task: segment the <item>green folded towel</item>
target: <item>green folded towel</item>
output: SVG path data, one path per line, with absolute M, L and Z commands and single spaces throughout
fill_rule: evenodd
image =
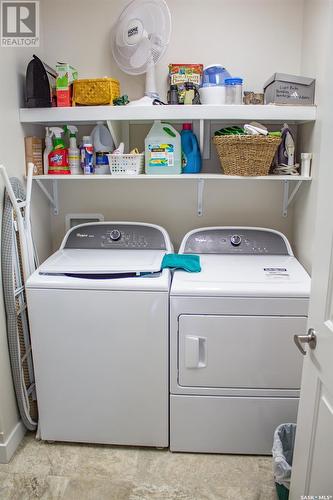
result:
M 178 269 L 182 269 L 188 272 L 201 272 L 200 259 L 199 255 L 189 254 L 166 254 L 163 258 L 161 266 L 162 269 L 167 268 Z

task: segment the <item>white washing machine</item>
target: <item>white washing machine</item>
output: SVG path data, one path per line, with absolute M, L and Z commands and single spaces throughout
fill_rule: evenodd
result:
M 173 250 L 167 231 L 160 227 L 148 224 L 117 222 L 81 224 L 68 231 L 59 250 L 41 265 L 27 282 L 27 296 L 37 391 L 41 439 L 48 440 L 167 447 L 168 443 L 168 326 L 170 275 L 169 269 L 160 272 L 163 255 Z
M 202 271 L 193 274 L 178 270 L 174 274 L 171 290 L 170 309 L 170 445 L 171 451 L 253 454 L 270 454 L 274 430 L 280 423 L 296 421 L 302 366 L 302 357 L 293 342 L 293 334 L 303 334 L 306 330 L 310 284 L 309 276 L 294 256 L 288 240 L 281 234 L 271 229 L 217 227 L 193 230 L 185 236 L 179 252 L 200 254 Z

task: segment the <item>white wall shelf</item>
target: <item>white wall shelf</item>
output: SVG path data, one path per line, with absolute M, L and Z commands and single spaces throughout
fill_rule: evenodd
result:
M 77 182 L 82 181 L 86 182 L 103 181 L 111 182 L 124 180 L 128 181 L 132 180 L 149 181 L 153 180 L 164 181 L 170 180 L 181 181 L 197 181 L 197 212 L 198 216 L 203 216 L 203 207 L 204 187 L 205 181 L 213 180 L 230 181 L 254 181 L 259 182 L 264 181 L 283 182 L 283 190 L 282 215 L 287 217 L 289 207 L 303 182 L 307 181 L 311 181 L 311 177 L 286 175 L 282 176 L 275 175 L 246 177 L 240 176 L 233 176 L 218 174 L 201 173 L 199 174 L 161 175 L 147 175 L 143 174 L 139 175 L 43 175 L 33 176 L 32 180 L 36 181 L 50 202 L 53 208 L 53 215 L 59 215 L 59 207 L 58 182 Z M 45 186 L 51 183 L 52 192 Z
M 160 106 L 93 106 L 61 108 L 20 108 L 20 123 L 49 124 L 64 124 L 68 123 L 89 124 L 99 121 L 151 121 L 157 119 L 175 121 L 206 120 L 223 122 L 227 121 L 236 122 L 255 120 L 267 123 L 281 123 L 286 121 L 291 124 L 310 122 L 316 120 L 316 106 L 259 105 L 192 105 L 188 106 L 180 105 Z
M 211 137 L 210 122 L 231 123 L 243 123 L 248 121 L 255 120 L 265 123 L 279 123 L 299 124 L 316 121 L 316 106 L 257 105 L 198 105 L 184 106 L 180 105 L 172 106 L 95 106 L 60 108 L 44 108 L 20 109 L 20 120 L 22 124 L 36 124 L 45 125 L 74 123 L 78 125 L 92 124 L 98 121 L 106 121 L 116 145 L 122 140 L 125 144 L 125 148 L 129 149 L 129 124 L 150 122 L 158 119 L 176 122 L 195 121 L 195 131 L 199 137 L 200 148 L 203 159 L 209 158 Z M 203 210 L 204 184 L 206 180 L 243 181 L 280 181 L 284 184 L 282 213 L 285 218 L 290 205 L 303 181 L 307 181 L 311 178 L 296 176 L 274 176 L 252 177 L 227 176 L 220 174 L 201 173 L 186 175 L 124 175 L 90 176 L 80 175 L 76 176 L 66 175 L 35 176 L 34 178 L 50 201 L 55 215 L 59 214 L 58 187 L 58 181 L 74 182 L 81 180 L 85 182 L 89 181 L 140 180 L 146 181 L 157 180 L 197 181 L 198 215 L 202 216 Z M 45 187 L 45 181 L 52 181 L 52 193 Z

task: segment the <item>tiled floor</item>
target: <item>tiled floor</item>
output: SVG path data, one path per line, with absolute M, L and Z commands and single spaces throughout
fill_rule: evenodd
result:
M 58 499 L 73 500 L 252 500 L 272 500 L 276 498 L 272 476 L 271 458 L 228 455 L 173 454 L 165 450 L 129 448 L 94 445 L 83 445 L 56 443 L 52 444 L 35 440 L 33 435 L 27 435 L 9 465 L 0 465 L 0 500 Z

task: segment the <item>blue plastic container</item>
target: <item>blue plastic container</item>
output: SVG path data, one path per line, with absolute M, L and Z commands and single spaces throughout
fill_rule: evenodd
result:
M 212 65 L 204 68 L 203 73 L 202 83 L 202 87 L 211 86 L 223 86 L 225 83 L 225 79 L 231 77 L 230 73 L 221 65 Z
M 186 174 L 189 173 L 198 173 L 201 171 L 202 163 L 199 145 L 196 137 L 192 130 L 192 123 L 184 123 L 181 133 L 182 159 L 182 172 Z

